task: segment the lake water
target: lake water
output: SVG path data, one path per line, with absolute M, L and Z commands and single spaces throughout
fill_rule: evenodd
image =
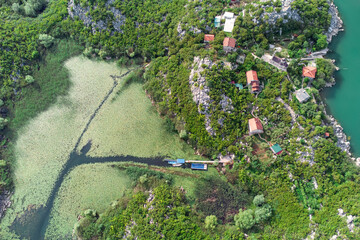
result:
M 344 23 L 345 32 L 340 33 L 337 37 L 335 37 L 330 45 L 331 53 L 327 56 L 336 60 L 336 65 L 341 68 L 335 75 L 337 84 L 333 88 L 324 90 L 325 101 L 328 106 L 328 111 L 337 119 L 344 129 L 346 134 L 351 137 L 351 150 L 358 158 L 360 155 L 360 86 L 360 25 L 360 0 L 334 0 L 335 4 L 337 5 L 342 19 Z

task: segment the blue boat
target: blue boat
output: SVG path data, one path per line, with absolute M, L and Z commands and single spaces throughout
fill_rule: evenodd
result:
M 207 164 L 193 163 L 191 165 L 191 169 L 196 170 L 207 170 Z
M 168 164 L 172 165 L 174 167 L 178 167 L 183 165 L 184 163 L 185 165 L 185 159 L 179 159 L 173 160 L 169 159 L 165 159 L 165 161 L 168 161 Z
M 180 164 L 184 164 L 185 163 L 185 159 L 178 159 L 177 158 L 176 163 Z

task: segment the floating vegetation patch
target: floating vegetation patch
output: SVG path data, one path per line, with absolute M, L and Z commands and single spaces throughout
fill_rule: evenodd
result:
M 72 84 L 68 95 L 58 99 L 57 103 L 46 111 L 40 114 L 19 131 L 19 137 L 14 147 L 16 159 L 16 165 L 14 171 L 15 192 L 12 198 L 13 204 L 2 221 L 1 226 L 0 235 L 10 226 L 17 216 L 21 216 L 25 210 L 32 206 L 41 206 L 45 204 L 49 196 L 55 182 L 62 168 L 68 159 L 70 154 L 89 119 L 104 97 L 113 85 L 113 79 L 109 76 L 119 74 L 121 71 L 113 64 L 92 61 L 81 57 L 76 57 L 67 61 L 65 65 L 69 70 L 71 76 Z
M 71 171 L 64 181 L 59 191 L 52 210 L 50 222 L 46 234 L 46 239 L 67 239 L 66 237 L 71 235 L 73 227 L 76 222 L 79 215 L 86 209 L 93 209 L 99 212 L 103 212 L 111 203 L 113 201 L 122 197 L 124 192 L 130 184 L 130 180 L 125 172 L 120 170 L 109 163 L 101 163 L 99 164 L 88 164 L 79 166 Z
M 165 126 L 166 124 L 165 120 L 161 119 L 145 93 L 140 83 L 134 82 L 121 91 L 122 83 L 113 92 L 120 92 L 113 101 L 107 101 L 94 119 L 88 130 L 84 135 L 81 143 L 78 149 L 85 145 L 88 141 L 92 140 L 92 147 L 88 153 L 89 156 L 96 157 L 124 155 L 129 155 L 141 157 L 164 156 L 180 157 L 189 159 L 196 157 L 192 148 L 180 140 L 177 134 L 172 133 L 166 130 Z

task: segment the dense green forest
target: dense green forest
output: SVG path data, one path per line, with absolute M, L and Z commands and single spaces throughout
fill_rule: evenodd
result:
M 281 5 L 280 1 L 257 2 L 255 6 L 245 1 L 230 8 L 229 1 L 206 0 L 200 1 L 173 0 L 105 1 L 74 1 L 71 7 L 67 0 L 47 1 L 38 0 L 16 1 L 0 0 L 0 72 L 1 142 L 0 181 L 1 189 L 13 189 L 11 168 L 16 164 L 11 147 L 16 138 L 16 133 L 26 122 L 51 105 L 59 95 L 65 95 L 70 85 L 61 64 L 69 57 L 82 52 L 84 56 L 116 62 L 120 65 L 150 64 L 142 78 L 145 90 L 154 102 L 160 115 L 168 119 L 169 130 L 177 132 L 182 139 L 195 148 L 200 155 L 215 160 L 220 155 L 235 155 L 233 168 L 218 166 L 215 175 L 199 175 L 191 181 L 197 182 L 192 197 L 173 184 L 173 176 L 156 171 L 142 171 L 137 168 L 127 169 L 134 182 L 133 189 L 106 212 L 100 214 L 90 210 L 86 211 L 74 230 L 84 239 L 121 239 L 124 235 L 134 239 L 180 238 L 185 239 L 243 239 L 246 234 L 253 239 L 305 239 L 313 230 L 317 239 L 328 239 L 337 234 L 344 238 L 355 239 L 359 232 L 359 221 L 355 221 L 355 230 L 350 232 L 345 219 L 338 216 L 338 209 L 342 209 L 349 215 L 360 216 L 360 172 L 350 159 L 336 144 L 337 139 L 325 113 L 319 90 L 332 81 L 334 65 L 326 59 L 315 60 L 318 70 L 315 80 L 301 78 L 301 69 L 309 63 L 300 59 L 309 53 L 328 47 L 325 34 L 331 18 L 328 12 L 329 4 L 326 0 L 294 1 L 291 6 L 297 10 L 302 21 L 278 19 L 274 25 L 268 23 L 264 12 L 276 12 Z M 205 77 L 210 106 L 197 105 L 193 97 L 188 77 L 199 68 L 203 69 L 200 76 Z M 286 73 L 257 58 L 270 50 L 270 44 L 283 47 L 284 52 L 277 53 L 289 59 L 290 64 Z M 238 15 L 233 33 L 224 33 L 221 28 L 214 28 L 214 17 L 230 10 Z M 251 94 L 246 85 L 247 70 L 256 70 L 263 89 L 258 95 Z M 262 137 L 248 135 L 248 121 L 254 115 L 262 120 L 264 129 Z M 312 98 L 306 103 L 300 103 L 292 92 L 309 85 L 307 91 Z M 225 36 L 236 38 L 237 47 L 232 53 L 225 53 L 222 43 Z M 284 151 L 275 157 L 267 143 L 278 143 Z M 85 24 L 76 11 L 80 8 L 89 10 L 86 15 L 91 23 Z M 215 34 L 215 40 L 209 44 L 204 44 L 204 33 Z M 195 58 L 208 60 L 211 64 L 196 65 Z M 209 121 L 213 134 L 209 133 L 204 125 Z M 297 119 L 292 118 L 287 106 L 294 110 Z M 233 83 L 241 83 L 245 89 L 239 89 Z M 226 110 L 222 105 L 225 100 L 230 107 Z M 245 57 L 243 64 L 238 61 L 240 55 Z M 200 77 L 195 74 L 194 78 L 200 85 Z M 61 56 L 53 54 L 63 52 Z

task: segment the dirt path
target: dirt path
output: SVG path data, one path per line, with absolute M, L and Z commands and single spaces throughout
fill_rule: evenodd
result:
M 287 78 L 292 84 L 292 86 L 295 92 L 296 88 L 295 85 L 288 74 L 287 73 Z
M 282 103 L 283 105 L 284 103 L 284 106 L 290 113 L 292 119 L 292 123 L 295 124 L 296 122 L 301 130 L 305 130 L 304 129 L 301 125 L 297 123 L 296 118 L 297 118 L 295 111 L 287 104 L 284 101 L 284 100 L 279 97 L 276 97 L 276 100 Z

